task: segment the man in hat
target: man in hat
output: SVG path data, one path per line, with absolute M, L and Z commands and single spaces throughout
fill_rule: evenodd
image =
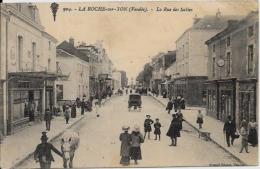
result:
M 70 106 L 66 105 L 66 109 L 65 110 L 64 115 L 66 122 L 66 124 L 68 124 L 71 112 L 70 114 L 70 110 L 69 107 Z
M 227 146 L 230 147 L 230 137 L 231 139 L 231 144 L 232 146 L 235 138 L 234 136 L 236 131 L 236 125 L 234 119 L 233 121 L 231 115 L 229 115 L 226 122 L 225 123 L 223 129 L 224 134 L 225 132 L 226 138 Z
M 151 116 L 150 115 L 146 115 L 147 118 L 145 119 L 144 124 L 144 130 L 145 134 L 144 135 L 144 140 L 146 136 L 147 131 L 148 133 L 148 139 L 150 139 L 150 133 L 152 129 L 151 126 L 154 122 L 154 121 L 150 119 Z
M 43 169 L 50 169 L 51 167 L 51 162 L 55 160 L 54 159 L 51 153 L 51 149 L 53 151 L 60 156 L 63 157 L 62 153 L 58 150 L 50 143 L 47 142 L 48 138 L 46 134 L 47 134 L 46 132 L 42 132 L 41 141 L 43 143 L 38 144 L 34 153 L 34 160 L 35 158 L 36 162 L 40 162 L 40 168 Z

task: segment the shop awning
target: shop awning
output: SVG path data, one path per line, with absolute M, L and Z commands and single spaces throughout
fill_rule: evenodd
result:
M 9 79 L 12 78 L 34 78 L 47 79 L 51 79 L 64 78 L 68 77 L 68 75 L 64 75 L 59 73 L 55 73 L 47 72 L 43 71 L 45 72 L 12 72 L 8 73 Z

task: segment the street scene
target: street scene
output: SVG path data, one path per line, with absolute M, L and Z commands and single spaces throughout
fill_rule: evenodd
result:
M 23 168 L 89 168 L 142 167 L 158 168 L 165 167 L 190 167 L 259 166 L 258 141 L 259 136 L 258 129 L 258 41 L 259 19 L 258 2 L 254 0 L 245 1 L 241 0 L 190 2 L 174 1 L 142 2 L 89 2 L 71 3 L 60 2 L 46 3 L 1 3 L 0 14 L 0 42 L 0 168 L 6 169 Z

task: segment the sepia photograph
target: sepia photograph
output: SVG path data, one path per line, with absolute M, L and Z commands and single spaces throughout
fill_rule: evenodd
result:
M 259 0 L 207 0 L 115 1 L 81 0 L 67 1 L 5 0 L 0 6 L 0 169 L 25 169 L 38 168 L 42 169 L 61 168 L 164 168 L 187 167 L 259 167 L 258 133 L 259 125 L 259 88 L 258 84 L 259 32 Z

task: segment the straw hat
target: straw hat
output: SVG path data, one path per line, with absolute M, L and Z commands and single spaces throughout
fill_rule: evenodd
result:
M 122 126 L 122 130 L 125 131 L 127 131 L 131 128 L 128 126 L 124 126 L 126 125 Z
M 146 117 L 152 117 L 150 115 L 146 115 Z

